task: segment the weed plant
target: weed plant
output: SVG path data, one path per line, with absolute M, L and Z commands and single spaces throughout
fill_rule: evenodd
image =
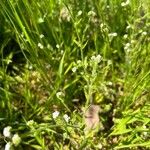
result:
M 41 150 L 61 149 L 66 150 L 82 149 L 87 150 L 100 149 L 104 150 L 117 149 L 150 149 L 150 143 L 150 68 L 150 3 L 148 0 L 126 0 L 128 1 L 120 0 L 108 1 L 102 0 L 85 1 L 75 0 L 35 0 L 1 0 L 0 5 L 0 106 L 0 149 L 30 150 L 34 149 Z M 89 134 L 85 133 L 84 113 L 92 103 L 100 107 L 100 124 L 99 131 L 93 131 Z

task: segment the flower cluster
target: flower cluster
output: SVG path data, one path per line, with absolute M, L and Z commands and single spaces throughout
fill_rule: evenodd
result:
M 38 47 L 41 49 L 45 48 L 44 47 L 41 43 L 38 43 Z
M 53 119 L 55 119 L 59 116 L 60 112 L 58 111 L 54 111 L 52 114 Z M 70 117 L 66 114 L 64 114 L 63 117 L 64 120 L 68 123 L 70 119 Z
M 11 126 L 8 126 L 4 128 L 3 131 L 3 135 L 6 137 L 11 138 L 12 136 L 11 132 L 12 128 Z
M 59 116 L 60 112 L 58 111 L 56 111 L 52 113 L 53 120 L 54 119 L 55 119 Z
M 63 95 L 64 97 L 64 93 L 60 91 L 61 92 L 57 92 L 56 95 L 56 96 L 59 100 Z
M 9 139 L 10 140 L 6 143 L 5 148 L 5 150 L 9 150 L 13 149 L 13 146 L 17 147 L 21 142 L 21 138 L 17 133 L 13 135 L 11 132 L 12 131 L 12 127 L 10 126 L 8 126 L 3 129 L 3 133 L 4 137 Z
M 109 33 L 108 36 L 111 37 L 116 37 L 117 35 L 117 33 L 115 32 L 111 33 Z
M 72 69 L 71 69 L 73 73 L 74 73 L 81 68 L 85 68 L 82 70 L 86 70 L 84 69 L 88 67 L 87 66 L 93 67 L 93 64 L 97 64 L 96 65 L 101 62 L 102 58 L 102 57 L 99 53 L 98 55 L 94 55 L 90 57 L 89 61 L 87 63 L 87 60 L 83 61 L 79 60 L 75 63 L 73 63 L 73 65 Z M 80 74 L 83 74 L 83 72 L 80 72 Z
M 126 2 L 122 2 L 121 5 L 123 7 L 127 7 L 125 6 L 129 5 L 130 1 L 128 0 Z
M 66 8 L 68 7 L 63 7 L 60 12 L 60 21 L 65 21 L 70 22 L 71 18 L 71 16 L 68 9 Z
M 70 119 L 70 118 L 66 113 L 63 117 L 66 122 L 68 123 Z
M 91 57 L 91 61 L 94 62 L 99 63 L 101 61 L 102 57 L 101 55 L 96 55 L 98 56 L 93 56 Z

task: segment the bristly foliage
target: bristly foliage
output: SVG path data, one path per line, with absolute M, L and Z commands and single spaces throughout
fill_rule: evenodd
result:
M 0 149 L 9 146 L 19 149 L 105 149 L 149 149 L 150 127 L 149 99 L 150 95 L 150 72 L 149 68 L 150 64 L 150 30 L 150 2 L 147 0 L 121 0 L 110 1 L 100 0 L 87 1 L 73 0 L 61 0 L 57 1 L 53 0 L 16 0 L 1 0 L 0 3 L 0 102 L 0 130 L 3 136 L 0 133 Z M 87 136 L 84 132 L 90 121 L 84 122 L 85 117 L 83 110 L 89 108 L 89 106 L 98 106 L 100 109 L 100 114 L 96 111 L 96 122 L 101 124 L 102 130 L 96 132 L 91 136 Z M 7 126 L 12 126 L 11 130 L 7 132 Z M 10 133 L 11 137 L 6 137 Z

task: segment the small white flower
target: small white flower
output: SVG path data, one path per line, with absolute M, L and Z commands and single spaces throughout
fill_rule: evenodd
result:
M 148 134 L 148 132 L 144 131 L 143 134 L 145 136 L 149 135 Z M 143 124 L 143 129 L 147 129 L 148 128 L 144 125 Z
M 93 57 L 92 55 L 91 60 L 95 61 L 96 57 L 94 55 Z
M 55 111 L 55 113 L 54 111 L 52 115 L 53 119 L 55 119 L 59 116 L 60 112 L 59 111 Z
M 81 9 L 79 12 L 78 10 L 77 16 L 80 16 L 82 13 Z
M 137 42 L 135 40 L 131 40 L 131 44 L 133 44 Z
M 56 48 L 58 48 L 59 50 L 60 47 L 58 43 L 56 46 Z
M 69 10 L 65 7 L 63 7 L 60 12 L 60 16 L 61 20 L 63 20 L 69 22 L 71 20 L 71 16 Z
M 66 113 L 63 117 L 66 122 L 68 123 L 70 119 L 70 118 Z
M 110 8 L 109 4 L 108 6 L 107 4 L 106 8 Z
M 73 67 L 72 70 L 73 73 L 75 73 L 77 69 L 76 67 Z
M 129 24 L 126 28 L 127 30 L 131 28 L 131 26 Z
M 64 94 L 61 92 L 57 92 L 56 95 L 57 99 L 58 98 Z
M 129 34 L 126 34 L 122 37 L 125 39 L 127 39 L 128 35 Z
M 100 28 L 103 28 L 104 27 L 104 23 L 101 23 L 100 26 Z
M 21 140 L 20 136 L 18 134 L 14 134 L 13 138 L 12 136 L 12 141 L 15 146 L 18 146 L 20 144 Z
M 107 33 L 109 32 L 109 30 L 106 26 L 104 29 L 103 27 L 103 31 Z
M 107 4 L 106 8 L 110 8 L 109 4 L 108 6 Z
M 130 47 L 130 43 L 126 43 L 126 47 Z
M 147 35 L 147 32 L 143 31 L 145 32 L 142 32 L 142 35 Z
M 97 146 L 98 149 L 102 149 L 103 147 L 103 146 L 100 142 Z
M 81 60 L 77 60 L 76 64 L 77 66 L 77 68 L 82 66 L 82 61 Z
M 101 55 L 97 55 L 95 60 L 96 60 L 98 64 L 101 60 L 102 56 Z
M 47 49 L 50 49 L 51 45 L 50 47 L 50 44 L 47 44 Z
M 9 142 L 5 145 L 5 149 L 3 150 L 13 150 L 12 144 L 13 143 Z
M 50 69 L 51 67 L 50 63 L 49 65 L 48 63 L 46 66 L 46 69 Z
M 126 2 L 122 2 L 121 5 L 123 7 L 127 6 L 128 4 L 129 6 L 130 1 L 128 0 Z
M 12 127 L 10 126 L 8 126 L 4 128 L 3 131 L 3 135 L 6 137 L 11 138 L 12 134 L 11 136 L 11 131 Z
M 64 50 L 60 50 L 62 51 L 59 53 L 64 54 Z
M 88 16 L 96 16 L 96 13 L 93 11 L 89 11 L 88 14 Z
M 123 2 L 121 4 L 122 7 L 126 6 L 126 4 L 127 3 Z
M 116 37 L 117 35 L 117 33 L 116 32 L 108 34 L 109 37 Z
M 108 65 L 112 65 L 112 60 L 108 60 L 107 63 Z
M 38 43 L 38 47 L 41 49 L 45 48 L 44 47 L 41 43 Z
M 30 120 L 27 122 L 27 126 L 31 127 L 32 126 L 35 124 L 34 120 Z
M 131 51 L 131 49 L 129 48 L 125 50 L 127 51 L 125 52 L 130 53 Z M 128 60 L 128 62 L 129 62 L 129 61 Z
M 126 43 L 124 49 L 126 50 L 130 48 L 130 43 Z
M 77 64 L 80 64 L 81 62 L 81 60 L 79 60 L 78 59 Z
M 42 33 L 40 36 L 41 39 L 45 37 L 44 36 Z
M 21 37 L 24 38 L 24 33 L 21 33 Z
M 126 3 L 127 6 L 130 2 L 131 1 L 127 0 Z
M 110 81 L 109 80 L 108 85 L 112 86 L 114 84 Z
M 28 70 L 30 70 L 34 69 L 33 68 L 32 64 L 31 66 L 30 64 L 28 68 L 30 69 Z
M 38 23 L 43 23 L 44 21 L 44 19 L 43 18 L 39 18 L 38 21 Z
M 91 60 L 98 63 L 101 61 L 102 56 L 100 55 L 96 55 L 98 56 L 93 56 L 92 55 Z

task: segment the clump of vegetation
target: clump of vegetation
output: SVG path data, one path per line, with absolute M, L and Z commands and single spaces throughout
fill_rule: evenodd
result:
M 4 0 L 0 2 L 0 50 L 0 135 L 0 149 L 10 150 L 11 149 L 26 150 L 35 149 L 39 150 L 60 149 L 101 149 L 105 150 L 112 149 L 150 149 L 150 99 L 150 72 L 149 68 L 150 64 L 150 30 L 150 2 L 147 0 L 110 1 L 103 0 L 99 1 L 61 0 L 57 1 L 53 0 L 34 1 L 26 0 Z

